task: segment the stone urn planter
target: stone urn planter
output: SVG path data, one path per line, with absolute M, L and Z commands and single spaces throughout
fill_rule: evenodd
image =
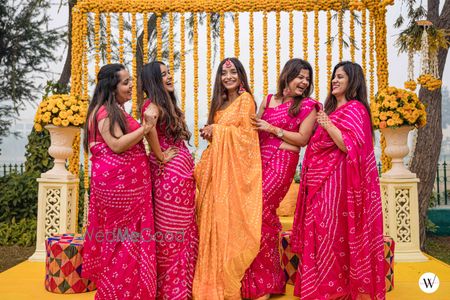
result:
M 410 131 L 415 127 L 411 126 L 402 126 L 400 127 L 387 127 L 379 130 L 383 133 L 386 140 L 386 147 L 385 152 L 388 156 L 392 158 L 392 168 L 387 172 L 382 174 L 383 177 L 388 178 L 415 178 L 415 174 L 406 168 L 403 162 L 403 159 L 410 151 L 407 143 L 409 131 Z
M 40 176 L 46 178 L 53 178 L 57 179 L 74 177 L 74 175 L 67 170 L 65 165 L 66 163 L 66 159 L 70 157 L 73 151 L 72 149 L 72 145 L 75 135 L 80 131 L 80 127 L 69 126 L 67 127 L 50 125 L 46 125 L 45 128 L 49 131 L 51 140 L 51 145 L 48 150 L 49 154 L 54 158 L 54 167 L 50 170 Z

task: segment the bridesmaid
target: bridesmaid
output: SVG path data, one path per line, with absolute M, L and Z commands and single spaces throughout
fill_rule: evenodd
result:
M 97 286 L 96 299 L 154 299 L 156 292 L 156 266 L 152 199 L 151 190 L 150 170 L 142 139 L 155 125 L 154 116 L 149 112 L 146 117 L 149 123 L 144 122 L 142 128 L 122 107 L 131 97 L 132 82 L 128 72 L 122 64 L 109 64 L 102 67 L 97 76 L 97 84 L 89 106 L 85 128 L 84 147 L 86 151 L 90 150 L 92 156 L 91 185 L 88 220 L 83 257 L 83 275 L 95 282 Z
M 292 239 L 292 251 L 300 254 L 298 274 L 296 278 L 294 294 L 302 299 L 385 299 L 385 284 L 383 239 L 382 235 L 383 224 L 379 181 L 374 152 L 372 126 L 365 79 L 361 66 L 352 62 L 340 62 L 333 70 L 329 94 L 325 102 L 324 111 L 318 113 L 319 127 L 310 140 L 303 163 L 301 183 L 294 220 Z
M 141 75 L 142 87 L 148 99 L 141 108 L 143 112 L 156 111 L 157 122 L 156 127 L 152 128 L 147 136 L 148 141 L 151 149 L 150 160 L 152 175 L 153 197 L 155 213 L 156 246 L 157 264 L 157 299 L 192 299 L 192 285 L 198 249 L 198 236 L 197 225 L 195 221 L 195 181 L 193 176 L 194 166 L 193 158 L 186 145 L 191 135 L 187 127 L 184 115 L 177 105 L 172 78 L 169 70 L 165 64 L 156 60 L 144 66 Z
M 307 145 L 314 128 L 317 112 L 320 108 L 319 103 L 311 98 L 313 71 L 309 63 L 300 59 L 291 59 L 285 65 L 278 79 L 277 95 L 269 95 L 262 102 L 257 117 L 254 121 L 254 125 L 258 128 L 262 163 L 262 172 L 263 204 L 261 246 L 258 255 L 247 270 L 242 281 L 242 297 L 253 299 L 268 299 L 271 294 L 280 294 L 285 292 L 285 276 L 281 267 L 279 249 L 279 236 L 281 229 L 281 224 L 277 215 L 276 211 L 291 185 L 298 164 L 300 147 Z
M 261 213 L 262 209 L 261 164 L 258 135 L 251 123 L 251 116 L 255 117 L 256 105 L 250 92 L 244 67 L 237 58 L 227 58 L 220 63 L 217 71 L 208 123 L 201 131 L 202 137 L 210 141 L 208 148 L 204 151 L 195 171 L 198 189 L 197 202 L 200 240 L 199 245 L 199 255 L 196 268 L 193 293 L 196 300 L 241 299 L 241 279 L 258 252 L 261 235 Z

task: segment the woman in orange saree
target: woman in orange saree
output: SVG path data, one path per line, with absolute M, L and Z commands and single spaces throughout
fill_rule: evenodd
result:
M 256 105 L 249 88 L 245 71 L 240 61 L 235 58 L 227 58 L 221 62 L 217 72 L 208 123 L 201 131 L 202 137 L 210 141 L 209 147 L 203 152 L 202 157 L 195 170 L 198 192 L 196 201 L 199 232 L 199 250 L 193 286 L 193 295 L 195 300 L 240 299 L 241 287 L 241 279 L 257 254 L 260 246 L 262 211 L 262 176 L 258 134 L 251 124 L 251 118 L 255 116 Z

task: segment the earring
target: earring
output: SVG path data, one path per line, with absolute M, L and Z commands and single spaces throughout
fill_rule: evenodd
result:
M 242 93 L 246 92 L 246 90 L 243 85 L 241 81 L 240 86 L 238 92 L 239 94 L 243 94 Z

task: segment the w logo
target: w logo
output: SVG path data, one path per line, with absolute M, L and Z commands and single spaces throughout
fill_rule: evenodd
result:
M 419 279 L 419 286 L 422 291 L 429 294 L 434 293 L 439 287 L 440 282 L 438 277 L 435 273 L 427 272 L 429 273 L 424 273 Z

